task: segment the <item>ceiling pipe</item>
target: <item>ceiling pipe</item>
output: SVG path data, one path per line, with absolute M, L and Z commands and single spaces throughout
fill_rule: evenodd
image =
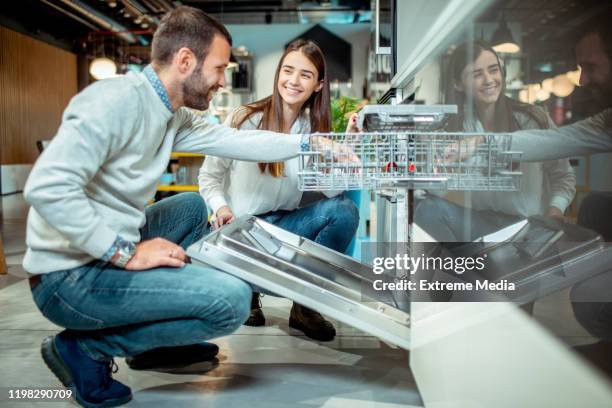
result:
M 96 26 L 87 21 L 71 12 L 60 7 L 54 4 L 47 0 L 41 0 L 43 3 L 55 9 L 63 14 L 88 27 L 93 30 L 97 30 L 100 28 Z
M 138 2 L 139 1 L 133 0 L 121 0 L 121 3 L 125 6 L 136 11 L 139 15 L 143 15 L 148 13 L 148 9 Z
M 83 15 L 102 27 L 117 34 L 117 36 L 131 44 L 138 42 L 141 42 L 145 39 L 138 38 L 129 32 L 128 28 L 113 20 L 87 5 L 78 0 L 58 0 L 63 4 L 82 14 Z
M 148 14 L 149 10 L 138 1 L 136 0 L 121 0 L 122 4 L 124 5 L 127 10 L 129 10 L 132 17 L 140 18 L 141 20 L 145 19 L 154 24 L 154 25 L 158 25 L 160 21 L 157 17 L 152 16 Z
M 150 10 L 154 13 L 158 13 L 157 14 L 165 12 L 158 6 L 158 5 L 148 0 L 141 0 L 142 3 Z
M 166 0 L 155 0 L 159 3 L 167 10 L 165 11 L 170 11 L 175 8 L 182 4 L 179 2 L 181 1 L 173 1 L 172 4 L 168 1 Z
M 161 0 L 140 0 L 145 4 L 152 10 L 156 13 L 161 14 L 163 14 L 175 8 L 174 6 L 165 1 Z

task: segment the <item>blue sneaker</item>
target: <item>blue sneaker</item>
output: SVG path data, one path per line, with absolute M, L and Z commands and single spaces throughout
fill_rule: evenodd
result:
M 41 346 L 41 352 L 43 359 L 48 367 L 64 385 L 71 390 L 77 402 L 82 406 L 87 408 L 108 407 L 113 407 L 125 404 L 133 398 L 130 388 L 119 382 L 112 379 L 111 374 L 116 372 L 116 366 L 113 360 L 102 362 L 92 359 L 83 352 L 76 340 L 66 330 L 55 336 L 50 336 L 44 339 Z

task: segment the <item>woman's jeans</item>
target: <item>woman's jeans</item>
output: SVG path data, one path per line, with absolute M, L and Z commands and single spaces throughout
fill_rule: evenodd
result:
M 40 282 L 32 291 L 35 302 L 45 317 L 54 323 L 70 330 L 75 334 L 83 350 L 95 360 L 106 360 L 114 356 L 132 356 L 154 348 L 192 344 L 232 333 L 248 318 L 250 309 L 251 287 L 237 278 L 215 269 L 188 264 L 181 268 L 166 267 L 134 272 L 120 269 L 102 261 L 94 261 L 81 267 L 44 274 Z M 207 230 L 206 208 L 201 197 L 195 193 L 184 193 L 163 200 L 146 208 L 146 223 L 141 232 L 142 241 L 160 236 L 185 248 L 202 237 Z
M 359 221 L 359 211 L 353 202 L 342 194 L 332 198 L 324 199 L 318 201 L 305 207 L 290 211 L 280 210 L 257 216 L 260 218 L 283 229 L 339 252 L 344 252 L 347 248 L 355 234 Z

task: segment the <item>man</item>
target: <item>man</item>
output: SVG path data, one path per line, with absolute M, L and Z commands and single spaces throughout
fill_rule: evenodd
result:
M 603 112 L 570 125 L 555 129 L 519 131 L 512 133 L 512 150 L 523 152 L 521 160 L 530 161 L 550 160 L 579 155 L 612 152 L 612 108 L 608 107 Z M 576 285 L 572 288 L 571 297 L 576 318 L 590 333 L 606 341 L 596 346 L 601 352 L 610 353 L 612 338 L 612 270 Z M 580 85 L 594 87 L 598 91 L 608 96 L 607 100 L 611 100 L 612 90 L 612 31 L 609 27 L 609 19 L 602 19 L 600 24 L 591 25 L 589 29 L 581 33 L 575 47 L 577 62 L 581 68 Z M 607 241 L 612 240 L 612 192 L 595 192 L 589 194 L 581 203 L 578 219 L 579 224 L 596 231 Z M 468 141 L 463 150 L 469 152 L 473 146 L 474 139 Z M 587 355 L 593 355 L 592 348 L 582 350 Z M 451 152 L 449 158 L 457 153 Z M 609 365 L 606 370 L 612 369 Z
M 139 361 L 166 355 L 180 356 L 186 352 L 198 352 L 201 358 L 210 358 L 218 352 L 215 345 L 203 343 L 185 350 L 180 348 L 234 332 L 249 316 L 251 289 L 246 283 L 219 271 L 190 265 L 184 249 L 202 236 L 206 223 L 206 208 L 198 194 L 182 194 L 144 208 L 155 192 L 157 182 L 165 170 L 172 151 L 201 152 L 243 160 L 278 161 L 292 157 L 308 144 L 308 137 L 260 131 L 241 131 L 211 124 L 184 107 L 206 110 L 215 91 L 224 85 L 224 72 L 230 59 L 231 37 L 223 25 L 199 10 L 181 6 L 164 16 L 154 36 L 152 46 L 152 64 L 141 73 L 96 82 L 72 99 L 65 111 L 57 134 L 34 166 L 25 188 L 24 196 L 31 205 L 27 227 L 27 250 L 23 267 L 32 275 L 30 282 L 35 303 L 49 320 L 68 329 L 43 341 L 42 354 L 45 362 L 62 383 L 73 390 L 76 400 L 83 406 L 116 406 L 131 400 L 131 390 L 111 377 L 114 356 L 133 357 L 132 366 L 142 366 Z M 310 141 L 326 143 L 325 139 L 312 137 Z M 272 154 L 266 146 L 276 146 Z

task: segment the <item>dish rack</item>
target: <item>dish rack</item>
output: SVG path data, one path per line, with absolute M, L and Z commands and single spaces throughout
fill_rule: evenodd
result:
M 413 210 L 413 193 L 415 189 L 441 189 L 471 191 L 515 191 L 520 188 L 521 172 L 517 171 L 521 153 L 511 150 L 511 136 L 506 134 L 450 132 L 442 131 L 451 115 L 457 112 L 456 106 L 446 105 L 435 106 L 417 105 L 368 105 L 360 112 L 358 122 L 364 133 L 324 133 L 318 134 L 346 147 L 345 153 L 333 151 L 330 144 L 313 144 L 306 150 L 299 153 L 299 188 L 304 191 L 355 190 L 393 190 L 395 199 L 400 194 L 405 202 L 405 214 L 398 214 L 398 223 L 411 225 Z M 410 242 L 408 229 L 398 233 L 398 241 Z M 350 161 L 349 157 L 354 154 L 359 161 Z M 448 158 L 463 156 L 462 160 Z
M 332 152 L 330 147 L 313 144 L 310 149 L 299 153 L 299 188 L 304 191 L 369 189 L 374 190 L 390 187 L 483 191 L 514 191 L 520 188 L 521 172 L 513 170 L 520 154 L 510 150 L 511 136 L 505 135 L 410 131 L 392 132 L 372 132 L 356 134 L 345 134 L 331 133 L 317 134 L 349 148 L 345 153 Z M 464 155 L 469 147 L 470 157 L 461 161 L 447 159 L 448 154 Z M 347 159 L 354 153 L 360 162 L 352 162 Z M 476 136 L 480 136 L 481 141 L 474 141 Z

